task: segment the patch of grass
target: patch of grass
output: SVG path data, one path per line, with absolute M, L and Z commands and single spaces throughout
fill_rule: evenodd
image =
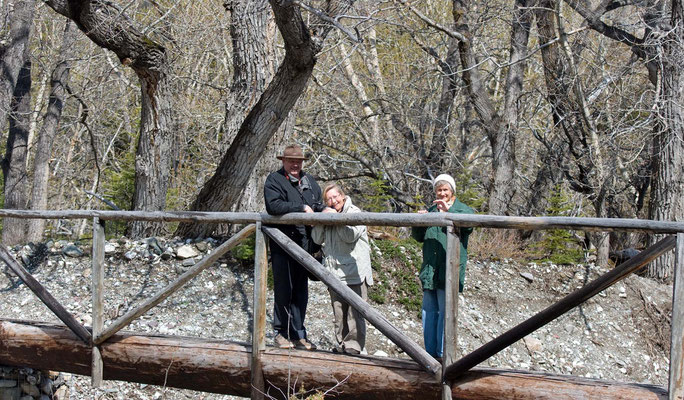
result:
M 401 239 L 399 240 L 373 240 L 374 248 L 371 257 L 371 262 L 373 270 L 375 283 L 369 290 L 369 298 L 380 305 L 394 300 L 403 305 L 409 311 L 420 312 L 422 299 L 422 288 L 418 276 L 422 260 L 421 244 L 412 239 Z
M 526 260 L 526 256 L 523 250 L 524 246 L 517 232 L 513 230 L 506 230 L 487 228 L 478 228 L 473 231 L 469 238 L 468 249 L 469 258 L 475 258 L 487 260 L 498 261 L 505 259 L 513 259 L 517 261 Z

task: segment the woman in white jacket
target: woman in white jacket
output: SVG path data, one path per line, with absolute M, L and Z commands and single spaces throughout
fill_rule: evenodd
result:
M 363 299 L 367 301 L 367 288 L 373 283 L 370 256 L 370 249 L 366 226 L 328 226 L 316 225 L 312 231 L 312 238 L 314 242 L 321 245 L 324 256 L 323 265 Z M 366 330 L 365 321 L 361 314 L 354 309 L 333 291 L 329 290 L 333 307 L 335 332 L 337 345 L 332 351 L 350 354 L 358 354 L 365 348 Z M 322 212 L 335 213 L 349 213 L 362 212 L 359 208 L 353 205 L 350 197 L 345 195 L 341 188 L 335 184 L 330 184 L 323 190 L 323 199 L 328 207 Z

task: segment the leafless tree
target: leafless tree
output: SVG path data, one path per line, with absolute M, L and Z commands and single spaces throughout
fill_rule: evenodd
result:
M 334 16 L 343 14 L 351 6 L 349 1 L 329 1 L 320 15 L 333 17 L 323 18 L 316 14 L 312 16 L 313 23 L 308 26 L 303 20 L 299 6 L 293 2 L 282 3 L 276 0 L 270 0 L 277 25 L 283 39 L 286 52 L 284 58 L 272 80 L 240 126 L 237 134 L 222 159 L 215 173 L 205 184 L 190 209 L 198 211 L 211 211 L 228 209 L 237 201 L 255 165 L 262 155 L 271 137 L 276 133 L 302 93 L 306 88 L 323 41 L 333 27 Z M 179 225 L 177 233 L 189 237 L 200 237 L 210 235 L 215 227 L 208 224 L 188 224 Z
M 57 12 L 74 21 L 79 28 L 96 44 L 116 53 L 121 63 L 132 68 L 138 77 L 141 85 L 141 111 L 140 134 L 137 145 L 135 190 L 133 204 L 133 210 L 161 210 L 165 208 L 171 161 L 170 153 L 173 146 L 173 135 L 168 131 L 171 115 L 171 105 L 169 97 L 168 64 L 166 51 L 163 45 L 144 34 L 134 21 L 128 18 L 125 12 L 113 3 L 97 0 L 70 1 L 56 0 L 49 0 L 45 2 Z M 163 224 L 136 221 L 131 223 L 130 236 L 135 237 L 152 236 L 161 232 Z
M 68 22 L 65 26 L 62 45 L 60 51 L 60 59 L 52 72 L 50 84 L 50 93 L 47 110 L 39 133 L 35 150 L 33 178 L 33 186 L 30 209 L 42 210 L 47 208 L 49 169 L 49 164 L 53 143 L 58 131 L 58 127 L 66 98 L 67 92 L 66 88 L 69 80 L 71 57 L 75 40 L 78 30 L 73 23 Z M 28 241 L 38 242 L 42 241 L 46 220 L 40 219 L 29 220 L 28 233 Z

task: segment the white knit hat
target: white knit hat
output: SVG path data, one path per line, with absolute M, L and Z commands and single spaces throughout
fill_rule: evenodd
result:
M 448 183 L 451 187 L 452 192 L 455 192 L 455 183 L 454 178 L 447 174 L 439 174 L 433 181 L 433 189 L 435 188 L 435 184 L 440 181 L 444 181 Z

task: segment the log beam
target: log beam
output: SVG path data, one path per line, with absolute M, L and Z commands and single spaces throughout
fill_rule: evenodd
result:
M 104 365 L 104 378 L 248 397 L 250 394 L 250 369 L 251 347 L 245 344 L 226 341 L 181 337 L 125 334 L 116 334 L 101 346 Z M 441 383 L 413 361 L 369 356 L 348 356 L 316 351 L 283 350 L 267 347 L 261 356 L 268 395 L 279 397 L 289 379 L 309 390 L 327 390 L 335 386 L 336 399 L 382 399 L 392 400 L 417 399 L 436 400 L 440 398 Z M 528 399 L 667 399 L 667 391 L 659 386 L 601 381 L 578 377 L 519 371 L 488 369 L 474 369 L 463 376 L 452 386 L 452 397 L 460 399 L 501 399 L 505 398 Z M 89 375 L 91 366 L 91 347 L 83 343 L 69 330 L 60 325 L 0 319 L 0 365 L 27 367 Z

